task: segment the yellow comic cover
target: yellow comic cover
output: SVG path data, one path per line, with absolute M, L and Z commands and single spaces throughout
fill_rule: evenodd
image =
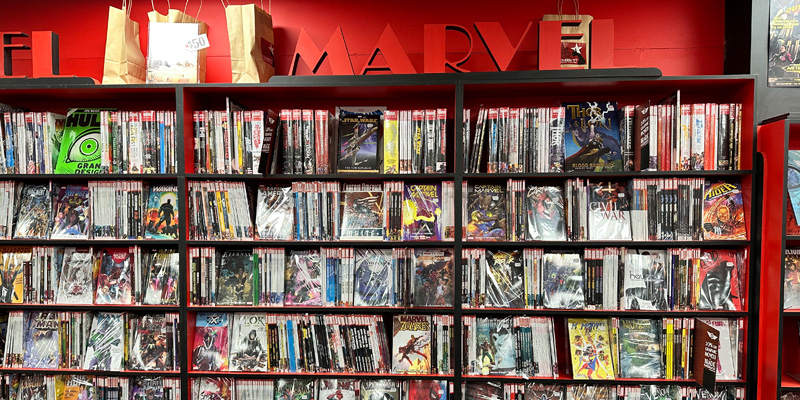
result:
M 568 325 L 573 374 L 573 379 L 589 379 L 594 380 L 615 379 L 612 358 L 608 325 L 608 319 L 583 319 L 569 318 Z

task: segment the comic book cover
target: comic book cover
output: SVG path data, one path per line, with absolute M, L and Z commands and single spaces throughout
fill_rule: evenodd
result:
M 354 306 L 391 306 L 395 304 L 394 281 L 395 277 L 393 253 L 392 249 L 379 249 L 355 248 L 354 301 Z
M 382 136 L 382 118 L 383 112 L 379 110 L 363 113 L 340 110 L 339 117 L 339 143 L 338 172 L 379 172 L 381 161 L 379 151 L 380 140 Z
M 800 40 L 800 31 L 798 27 L 800 23 L 800 15 L 796 2 L 783 0 L 770 0 L 769 10 L 770 14 L 768 57 L 768 87 L 791 87 L 800 85 L 800 63 L 798 59 Z
M 791 200 L 787 200 L 786 205 L 787 203 L 786 218 L 786 235 L 800 235 L 800 224 L 796 218 L 795 215 L 792 204 L 791 205 Z
M 161 249 L 157 249 L 146 258 L 148 274 L 147 286 L 145 289 L 145 295 L 142 303 L 146 305 L 177 305 L 177 297 L 179 270 L 179 255 L 175 250 Z
M 573 374 L 573 379 L 614 379 L 614 371 L 609 340 L 608 321 L 604 319 L 588 319 L 568 318 L 568 326 Z
M 414 275 L 411 279 L 412 289 L 411 305 L 418 307 L 453 307 L 454 281 L 454 265 L 453 250 L 445 248 L 415 248 L 413 253 L 414 259 Z
M 789 249 L 785 249 L 784 262 L 784 300 L 783 309 L 800 308 L 800 249 Z
M 123 365 L 124 347 L 123 337 L 125 326 L 124 317 L 122 313 L 111 313 L 99 312 L 94 315 L 90 334 L 87 343 L 86 355 L 84 359 L 83 368 L 87 370 L 120 371 Z
M 403 216 L 403 239 L 407 241 L 420 240 L 432 240 L 437 241 L 442 240 L 442 188 L 440 182 L 435 184 L 406 184 L 404 190 L 404 196 L 402 216 Z
M 787 172 L 788 171 L 786 184 L 787 186 L 788 196 L 793 210 L 799 210 L 794 212 L 794 216 L 795 220 L 798 220 L 798 213 L 800 213 L 800 150 L 788 150 Z
M 35 375 L 21 375 L 18 388 L 18 395 L 17 400 L 49 400 L 46 380 L 44 375 Z
M 684 398 L 681 392 L 681 387 L 674 385 L 665 386 L 651 385 L 641 385 L 639 395 L 640 400 L 680 400 Z
M 266 316 L 262 313 L 234 313 L 233 330 L 233 334 L 231 338 L 230 359 L 230 371 L 268 371 L 267 365 L 268 357 L 267 350 L 269 345 L 267 341 L 266 322 Z
M 222 305 L 253 305 L 253 270 L 254 272 L 253 252 L 244 250 L 227 250 L 222 254 L 217 286 L 217 304 Z
M 356 400 L 357 386 L 357 381 L 349 379 L 318 379 L 317 384 L 318 393 L 317 400 Z
M 46 239 L 48 235 L 48 231 L 52 209 L 51 204 L 51 197 L 50 190 L 48 185 L 26 185 L 22 188 L 13 239 Z
M 660 310 L 664 311 L 668 310 L 667 291 L 666 251 L 662 250 L 656 250 L 626 249 L 623 283 L 624 287 L 625 310 Z
M 95 388 L 93 377 L 77 375 L 57 375 L 55 378 L 55 400 L 92 400 L 94 396 Z
M 608 182 L 602 183 L 590 183 L 587 188 L 588 194 L 588 234 L 589 240 L 631 240 L 630 202 L 627 196 L 625 184 Z
M 321 279 L 320 256 L 318 250 L 309 250 L 307 251 L 291 251 L 287 263 L 285 270 L 284 290 L 286 306 L 322 306 L 321 289 Z
M 194 348 L 192 352 L 192 369 L 198 371 L 228 371 L 228 344 L 229 340 L 228 333 L 229 315 L 225 313 L 198 313 L 196 317 L 196 325 L 194 339 Z
M 503 185 L 468 185 L 468 204 L 469 220 L 467 224 L 467 240 L 473 240 L 501 241 L 506 240 L 506 193 Z
M 172 358 L 173 357 L 172 350 L 168 345 L 167 329 L 166 327 L 167 323 L 165 314 L 148 314 L 137 317 L 134 321 L 134 328 L 130 342 L 130 350 L 128 355 L 129 369 L 134 370 L 161 371 L 171 368 Z
M 196 392 L 199 400 L 234 400 L 234 383 L 231 378 L 209 377 L 203 377 L 201 378 L 196 378 L 193 382 L 197 385 Z
M 360 400 L 400 400 L 400 394 L 397 381 L 391 380 L 362 380 L 360 387 Z
M 529 186 L 527 190 L 526 198 L 528 233 L 529 240 L 560 241 L 565 241 L 566 237 L 564 203 L 562 188 L 554 186 Z
M 568 309 L 580 309 L 584 308 L 583 282 L 583 265 L 579 254 L 558 254 L 548 253 L 543 255 L 543 305 L 545 308 Z
M 24 276 L 23 271 L 25 264 L 30 263 L 32 256 L 32 247 L 4 247 L 0 249 L 0 303 L 23 303 Z
M 382 217 L 383 213 L 383 190 L 381 185 L 346 185 L 343 194 L 342 216 L 340 240 L 371 240 L 382 241 L 384 232 Z
M 88 186 L 67 185 L 60 188 L 57 197 L 55 207 L 55 214 L 53 218 L 52 239 L 87 239 L 89 230 L 90 206 L 89 198 L 90 194 Z
M 482 375 L 515 375 L 516 357 L 515 341 L 513 331 L 512 318 L 507 317 L 505 318 L 478 318 L 477 323 L 476 338 L 478 358 L 478 367 Z
M 467 382 L 464 387 L 464 400 L 502 400 L 505 398 L 502 383 L 498 382 Z
M 68 110 L 55 169 L 55 174 L 102 174 L 101 162 L 102 150 L 100 145 L 101 141 L 101 133 L 100 128 L 101 124 L 100 115 L 101 111 L 114 111 L 110 108 L 94 109 L 73 108 Z
M 431 316 L 399 314 L 393 317 L 393 331 L 392 352 L 393 358 L 392 373 L 430 374 L 431 344 Z
M 740 183 L 722 182 L 712 183 L 706 179 L 703 212 L 703 222 L 704 240 L 747 240 L 744 209 L 742 199 L 741 187 Z
M 698 308 L 702 310 L 715 310 L 738 311 L 742 309 L 742 294 L 741 279 L 743 262 L 742 254 L 735 250 L 716 249 L 703 251 L 700 260 L 697 278 L 699 282 Z
M 408 395 L 407 400 L 447 400 L 449 390 L 447 381 L 431 380 L 410 380 L 408 387 Z
M 94 292 L 93 257 L 91 249 L 86 249 L 66 248 L 65 250 L 58 287 L 57 303 L 62 304 L 92 304 L 94 299 Z
M 717 357 L 716 380 L 733 380 L 740 379 L 737 372 L 738 358 L 738 349 L 740 344 L 738 338 L 738 330 L 735 320 L 723 319 L 701 319 L 699 320 L 719 331 L 719 347 Z
M 487 288 L 486 291 L 486 305 L 489 306 L 507 308 L 524 308 L 525 304 L 524 299 L 524 289 L 522 250 L 512 250 L 508 251 L 500 250 L 486 250 L 486 273 L 485 280 Z
M 131 400 L 164 400 L 163 377 L 148 377 L 138 376 L 133 378 L 132 377 L 131 392 Z
M 664 378 L 662 360 L 661 337 L 662 333 L 661 320 L 657 319 L 631 319 L 621 318 L 619 322 L 619 373 L 621 378 L 640 378 L 649 379 Z
M 290 186 L 281 187 L 277 186 L 259 186 L 258 190 L 255 221 L 256 223 L 256 238 L 262 240 L 291 240 L 294 222 L 293 207 L 293 195 Z
M 736 395 L 736 387 L 731 386 L 723 387 L 717 386 L 717 390 L 713 393 L 710 392 L 700 387 L 697 388 L 697 392 L 696 399 L 701 400 L 705 399 L 728 400 L 737 400 L 741 398 Z M 781 400 L 797 400 L 799 395 L 794 392 L 790 392 L 781 396 Z
M 314 388 L 314 379 L 278 379 L 276 383 L 275 392 L 275 400 L 314 400 L 315 391 Z
M 133 256 L 127 248 L 113 248 L 109 249 L 103 249 L 100 262 L 100 269 L 97 278 L 97 284 L 95 304 L 132 304 L 131 287 L 131 263 Z
M 59 364 L 59 351 L 60 347 L 59 334 L 59 319 L 57 313 L 44 311 L 25 312 L 25 351 L 23 364 L 23 368 L 52 369 L 57 368 Z
M 530 382 L 525 384 L 525 389 L 524 400 L 564 400 L 564 386 L 558 385 L 546 385 L 539 383 Z
M 150 188 L 149 194 L 145 209 L 145 238 L 150 239 L 177 239 L 179 230 L 179 202 L 176 185 L 158 185 Z
M 566 110 L 565 123 L 564 147 L 565 157 L 565 172 L 578 171 L 592 171 L 596 172 L 607 171 L 622 171 L 622 153 L 617 108 L 617 102 L 584 102 L 580 103 L 566 103 L 562 105 Z

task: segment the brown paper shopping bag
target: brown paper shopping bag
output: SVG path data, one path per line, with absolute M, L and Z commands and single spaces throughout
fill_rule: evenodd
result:
M 145 59 L 140 47 L 139 30 L 139 24 L 129 18 L 131 6 L 124 1 L 122 9 L 109 7 L 108 27 L 104 59 L 104 71 L 102 84 L 140 84 L 145 82 L 146 74 L 146 68 Z
M 563 0 L 557 0 L 558 15 L 548 14 L 543 15 L 543 21 L 577 21 L 577 23 L 570 25 L 562 26 L 562 35 L 567 36 L 574 34 L 575 38 L 566 38 L 562 39 L 561 48 L 561 67 L 565 68 L 588 69 L 590 64 L 590 24 L 593 18 L 591 15 L 579 15 L 579 0 L 572 0 L 575 7 L 575 13 L 568 15 L 563 14 L 562 10 L 563 6 Z
M 206 49 L 194 50 L 186 44 L 200 35 L 207 34 L 208 30 L 208 25 L 194 17 L 188 15 L 183 11 L 175 9 L 169 9 L 166 15 L 159 13 L 155 10 L 148 12 L 148 18 L 150 22 L 148 29 L 147 83 L 205 83 L 206 67 Z
M 229 5 L 225 7 L 231 59 L 232 83 L 251 83 L 266 82 L 275 74 L 274 53 L 274 36 L 271 15 L 254 4 L 246 5 Z

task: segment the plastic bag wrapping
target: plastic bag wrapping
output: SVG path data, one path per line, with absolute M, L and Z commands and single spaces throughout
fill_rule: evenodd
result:
M 23 270 L 24 264 L 30 262 L 32 257 L 32 248 L 28 247 L 7 247 L 0 250 L 0 254 L 2 254 L 2 266 L 0 266 L 0 272 L 2 272 L 2 276 L 0 288 L 0 300 L 4 303 L 23 303 L 23 279 L 24 281 Z
M 603 385 L 567 385 L 567 400 L 611 400 L 616 398 L 615 388 Z
M 545 308 L 578 309 L 583 309 L 585 303 L 583 291 L 583 265 L 579 254 L 556 254 L 551 253 L 543 255 L 543 304 Z
M 257 198 L 256 220 L 256 227 L 257 239 L 266 240 L 292 240 L 292 230 L 294 223 L 292 202 L 294 197 L 290 187 L 263 186 L 259 186 Z
M 464 386 L 464 391 L 463 396 L 465 400 L 501 400 L 504 398 L 503 393 L 503 388 L 499 382 L 467 382 Z
M 566 236 L 563 193 L 561 188 L 553 186 L 529 186 L 527 190 L 526 200 L 528 228 L 528 240 L 562 241 L 566 241 Z
M 397 381 L 389 380 L 363 380 L 360 384 L 360 400 L 381 400 L 400 399 L 400 394 Z M 277 399 L 280 400 L 289 400 L 287 399 Z
M 284 289 L 285 299 L 285 305 L 290 306 L 322 306 L 321 289 L 321 279 L 320 256 L 318 250 L 310 250 L 308 251 L 291 251 L 285 272 L 285 285 Z
M 134 370 L 159 371 L 170 370 L 171 366 L 167 364 L 173 360 L 172 348 L 167 344 L 170 339 L 167 334 L 167 317 L 163 314 L 146 314 L 132 319 L 133 332 L 128 357 L 129 369 Z
M 234 315 L 233 328 L 233 332 L 230 343 L 230 371 L 267 371 L 267 366 L 268 356 L 267 351 L 268 347 L 266 325 L 266 316 L 263 314 L 247 313 L 238 313 Z
M 559 385 L 546 385 L 538 383 L 529 382 L 525 384 L 525 389 L 524 400 L 560 400 L 564 399 L 565 386 Z
M 354 306 L 393 306 L 394 294 L 394 282 L 395 278 L 393 262 L 393 253 L 391 249 L 366 249 L 360 248 L 355 250 L 354 300 Z
M 716 310 L 737 311 L 742 309 L 742 299 L 741 277 L 744 272 L 744 254 L 738 251 L 717 249 L 702 252 L 698 274 L 698 278 L 700 282 L 698 308 L 702 310 Z
M 195 378 L 192 382 L 192 391 L 193 399 L 208 400 L 214 399 L 221 400 L 232 400 L 232 395 L 235 382 L 232 378 L 208 377 L 202 377 L 200 378 Z
M 131 263 L 133 256 L 128 249 L 122 248 L 114 249 L 103 249 L 100 260 L 100 268 L 97 280 L 97 286 L 95 304 L 132 304 L 132 293 L 131 282 L 132 268 Z
M 48 238 L 48 232 L 51 210 L 51 198 L 49 185 L 25 185 L 22 189 L 16 224 L 13 237 L 15 239 L 44 239 Z
M 253 305 L 253 255 L 252 251 L 237 250 L 227 250 L 222 254 L 217 287 L 218 288 L 217 301 L 218 305 Z
M 23 368 L 48 369 L 53 369 L 58 368 L 60 360 L 60 353 L 59 328 L 60 322 L 58 316 L 55 312 L 35 311 L 25 314 L 25 351 L 23 364 Z
M 321 379 L 317 381 L 317 386 L 318 394 L 317 399 L 356 400 L 357 387 L 357 383 L 355 380 L 345 379 Z M 426 400 L 430 399 L 422 399 Z
M 514 325 L 510 316 L 505 318 L 478 318 L 476 334 L 477 338 L 477 364 L 480 369 L 480 373 L 484 375 L 514 375 L 516 367 L 516 358 L 515 341 L 512 329 Z
M 414 262 L 414 276 L 409 278 L 412 285 L 412 294 L 411 305 L 418 307 L 452 307 L 454 291 L 454 266 L 455 262 L 452 249 L 444 248 L 417 248 L 413 250 Z
M 627 249 L 625 257 L 625 274 L 623 279 L 625 302 L 625 308 L 629 310 L 665 310 L 669 309 L 667 298 L 667 273 L 665 265 L 666 253 L 662 250 L 635 250 Z
M 198 313 L 196 317 L 196 324 L 194 340 L 194 347 L 192 351 L 192 369 L 196 371 L 227 371 L 229 363 L 228 351 L 229 347 L 229 327 L 230 315 L 225 313 Z
M 628 319 L 624 318 L 619 320 L 619 373 L 622 378 L 638 378 L 649 379 L 664 378 L 662 359 L 661 338 L 662 332 L 661 321 L 656 319 Z
M 97 313 L 93 318 L 91 331 L 88 341 L 86 354 L 83 365 L 83 369 L 90 370 L 115 371 L 121 371 L 123 366 L 124 347 L 123 334 L 125 327 L 124 318 L 121 313 Z
M 57 301 L 58 304 L 92 304 L 94 299 L 93 282 L 93 255 L 91 249 L 85 249 L 67 248 L 65 251 L 61 276 L 59 282 Z
M 486 268 L 487 298 L 486 305 L 490 306 L 508 308 L 524 308 L 524 287 L 522 256 L 521 250 L 503 251 L 490 251 L 486 250 Z
M 143 304 L 150 305 L 177 305 L 177 294 L 179 271 L 179 255 L 176 251 L 167 249 L 160 249 L 152 253 L 146 254 L 145 264 L 147 268 L 148 275 Z
M 313 400 L 315 393 L 313 379 L 278 379 L 275 395 L 275 400 Z M 362 384 L 362 392 L 364 389 L 363 382 Z

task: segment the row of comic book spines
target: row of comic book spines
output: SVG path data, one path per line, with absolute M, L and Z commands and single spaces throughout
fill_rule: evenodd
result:
M 145 377 L 134 378 L 122 377 L 110 377 L 75 375 L 51 375 L 37 374 L 33 375 L 5 374 L 0 377 L 0 386 L 9 400 L 20 399 L 59 400 L 63 399 L 65 394 L 74 395 L 79 399 L 114 400 L 181 400 L 181 383 L 179 378 Z
M 514 400 L 531 399 L 542 400 L 581 399 L 599 399 L 636 400 L 653 398 L 679 400 L 721 399 L 728 400 L 743 400 L 745 395 L 745 388 L 729 386 L 723 387 L 712 393 L 700 387 L 694 386 L 664 385 L 593 385 L 589 384 L 567 385 L 532 383 L 493 383 L 467 382 L 462 384 L 462 398 L 469 400 Z
M 434 380 L 408 380 L 330 379 L 236 379 L 212 377 L 192 378 L 193 399 L 218 398 L 225 400 L 311 400 L 315 399 L 340 400 L 374 400 L 378 398 L 390 400 L 411 400 L 420 399 L 447 400 L 453 397 L 453 382 Z

